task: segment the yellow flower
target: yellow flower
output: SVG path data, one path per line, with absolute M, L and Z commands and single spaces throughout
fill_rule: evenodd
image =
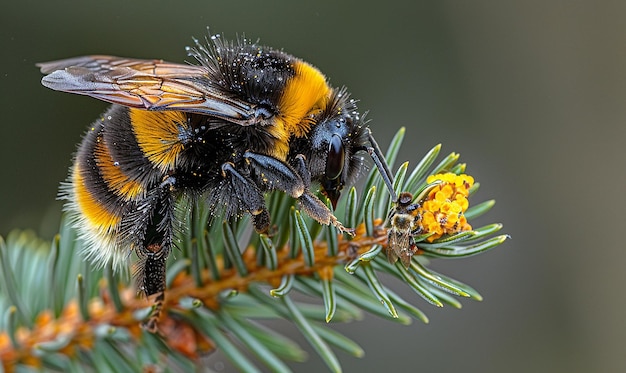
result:
M 419 201 L 421 205 L 418 212 L 421 217 L 419 223 L 422 233 L 433 233 L 426 239 L 429 243 L 443 236 L 472 229 L 465 218 L 464 213 L 467 209 L 469 205 L 467 198 L 469 194 L 469 189 L 473 186 L 474 182 L 473 177 L 465 174 L 457 175 L 453 173 L 430 175 L 427 179 L 428 184 L 437 181 L 441 181 L 441 184 L 434 186 L 423 200 Z

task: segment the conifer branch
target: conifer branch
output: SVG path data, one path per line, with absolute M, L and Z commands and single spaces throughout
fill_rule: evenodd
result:
M 363 350 L 353 341 L 327 327 L 327 323 L 354 320 L 364 311 L 405 324 L 413 318 L 425 322 L 429 321 L 421 310 L 389 289 L 378 277 L 378 273 L 389 273 L 402 281 L 430 304 L 460 306 L 456 297 L 482 300 L 477 291 L 458 281 L 429 269 L 424 258 L 453 258 L 478 254 L 501 244 L 509 237 L 495 234 L 502 228 L 499 223 L 472 229 L 468 221 L 488 211 L 495 203 L 487 201 L 468 208 L 466 198 L 476 192 L 478 184 L 463 174 L 466 165 L 457 163 L 459 156 L 453 152 L 433 167 L 442 146 L 438 145 L 426 154 L 412 171 L 403 163 L 395 175 L 394 192 L 410 191 L 415 197 L 415 209 L 410 210 L 416 225 L 411 234 L 409 251 L 394 252 L 389 242 L 399 230 L 389 219 L 398 201 L 390 201 L 383 182 L 374 171 L 370 175 L 361 194 L 354 187 L 347 194 L 343 215 L 346 226 L 357 227 L 354 238 L 338 233 L 334 227 L 323 227 L 298 212 L 292 199 L 278 192 L 269 196 L 270 213 L 279 230 L 272 236 L 258 235 L 251 230 L 248 218 L 207 227 L 210 211 L 204 206 L 181 201 L 187 225 L 179 237 L 179 247 L 168 265 L 168 283 L 157 335 L 149 333 L 140 328 L 140 322 L 151 313 L 151 300 L 138 297 L 128 275 L 93 269 L 80 256 L 80 244 L 71 227 L 64 221 L 57 237 L 50 247 L 31 232 L 12 232 L 5 241 L 0 238 L 0 327 L 0 358 L 5 371 L 15 371 L 22 367 L 42 368 L 53 371 L 79 371 L 88 366 L 109 367 L 118 371 L 142 371 L 154 366 L 186 370 L 192 370 L 199 358 L 219 348 L 239 370 L 256 371 L 258 364 L 279 372 L 289 371 L 284 361 L 302 361 L 306 355 L 303 350 L 286 337 L 268 329 L 254 320 L 266 318 L 283 318 L 294 323 L 331 371 L 341 371 L 341 366 L 333 350 L 343 350 L 354 356 L 363 356 Z M 394 139 L 386 156 L 390 165 L 396 157 L 404 133 L 402 129 Z M 290 297 L 293 291 L 320 298 L 319 304 L 297 302 Z

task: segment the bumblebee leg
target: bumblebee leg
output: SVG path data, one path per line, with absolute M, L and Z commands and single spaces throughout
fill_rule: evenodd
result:
M 342 232 L 345 232 L 354 235 L 354 229 L 344 227 L 324 203 L 316 196 L 309 191 L 311 178 L 310 173 L 306 166 L 304 155 L 298 154 L 295 158 L 296 160 L 295 169 L 304 181 L 306 189 L 304 194 L 299 199 L 303 208 L 307 214 L 319 222 L 324 221 L 325 225 L 331 224 L 336 227 Z
M 251 214 L 255 230 L 259 233 L 268 233 L 270 224 L 270 217 L 266 207 L 264 197 L 262 192 L 254 182 L 248 177 L 237 171 L 232 163 L 226 163 L 222 165 L 222 172 L 223 176 L 229 179 L 232 189 L 243 205 L 245 210 Z
M 272 189 L 283 191 L 299 201 L 302 209 L 312 218 L 324 225 L 333 225 L 342 232 L 354 235 L 354 229 L 347 228 L 343 226 L 322 201 L 309 190 L 310 180 L 310 174 L 304 162 L 304 156 L 297 156 L 296 158 L 298 163 L 295 169 L 289 165 L 275 158 L 265 155 L 250 152 L 246 152 L 244 156 L 251 164 L 260 182 Z
M 305 184 L 305 188 L 309 190 L 310 186 L 311 175 L 306 165 L 305 159 L 306 160 L 305 156 L 301 154 L 297 154 L 295 158 L 296 162 L 294 166 L 295 170 L 302 179 Z
M 150 332 L 156 332 L 165 297 L 166 279 L 166 261 L 173 245 L 174 233 L 174 190 L 175 178 L 168 176 L 160 185 L 149 192 L 146 198 L 136 203 L 135 212 L 129 215 L 130 223 L 135 229 L 136 240 L 133 244 L 139 259 L 134 273 L 139 290 L 149 298 L 154 297 L 154 302 L 151 314 L 147 320 L 142 323 L 142 327 Z
M 158 321 L 161 315 L 165 296 L 166 262 L 169 250 L 156 244 L 138 250 L 138 254 L 141 259 L 137 267 L 141 291 L 148 297 L 154 296 L 152 310 L 148 318 L 140 325 L 147 331 L 154 333 L 158 330 Z
M 273 233 L 270 232 L 270 225 L 271 221 L 270 217 L 269 212 L 265 209 L 256 214 L 251 214 L 252 220 L 255 230 L 259 233 L 267 234 L 271 236 Z
M 249 162 L 255 172 L 256 179 L 263 185 L 270 189 L 274 189 L 282 191 L 294 198 L 299 198 L 307 189 L 306 185 L 301 176 L 297 174 L 295 170 L 289 165 L 273 157 L 256 153 L 248 152 L 244 154 L 245 159 Z

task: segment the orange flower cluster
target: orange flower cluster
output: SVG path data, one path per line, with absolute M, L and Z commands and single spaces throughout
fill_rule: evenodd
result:
M 442 181 L 442 183 L 433 187 L 425 198 L 420 202 L 421 206 L 418 211 L 421 217 L 419 224 L 421 228 L 421 233 L 434 233 L 426 239 L 428 242 L 432 242 L 444 235 L 457 233 L 461 231 L 471 230 L 473 228 L 468 223 L 464 214 L 469 205 L 467 198 L 469 194 L 469 189 L 473 186 L 474 182 L 473 177 L 464 174 L 458 175 L 451 173 L 447 173 L 428 176 L 427 182 L 432 183 L 438 180 Z

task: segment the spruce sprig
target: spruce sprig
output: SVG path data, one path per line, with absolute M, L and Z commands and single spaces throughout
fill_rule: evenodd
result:
M 333 226 L 323 227 L 294 208 L 294 200 L 282 193 L 273 193 L 268 197 L 271 216 L 278 229 L 271 237 L 254 233 L 248 218 L 219 224 L 204 205 L 180 201 L 185 224 L 178 239 L 178 248 L 170 258 L 166 297 L 157 335 L 142 330 L 139 322 L 150 314 L 151 302 L 138 296 L 128 275 L 113 272 L 110 268 L 95 270 L 80 256 L 81 245 L 69 223 L 63 219 L 59 233 L 50 245 L 29 231 L 15 231 L 0 241 L 0 356 L 5 372 L 27 367 L 74 372 L 91 370 L 144 371 L 157 366 L 164 371 L 192 371 L 202 356 L 218 348 L 240 371 L 255 372 L 263 366 L 272 371 L 289 372 L 285 361 L 303 361 L 307 354 L 294 341 L 262 325 L 258 320 L 272 318 L 292 321 L 332 372 L 342 371 L 335 350 L 359 357 L 365 353 L 356 343 L 329 327 L 330 322 L 344 322 L 359 319 L 364 311 L 407 325 L 413 318 L 428 323 L 427 316 L 410 300 L 404 299 L 387 287 L 379 275 L 384 272 L 400 279 L 431 305 L 461 307 L 457 297 L 481 300 L 480 294 L 468 285 L 428 269 L 428 258 L 455 258 L 478 254 L 501 244 L 509 236 L 496 234 L 503 226 L 493 224 L 428 240 L 429 234 L 415 234 L 414 239 L 419 249 L 407 268 L 399 262 L 390 265 L 385 255 L 387 240 L 386 218 L 395 201 L 391 201 L 379 174 L 373 169 L 361 191 L 351 187 L 338 214 L 347 226 L 357 227 L 355 237 L 339 235 Z M 437 145 L 411 170 L 404 162 L 395 173 L 394 186 L 395 192 L 409 191 L 418 196 L 429 190 L 428 175 L 450 172 L 457 175 L 465 172 L 465 164 L 458 164 L 459 154 L 452 153 L 434 165 L 442 146 Z M 402 128 L 393 139 L 385 158 L 391 165 L 396 158 L 405 132 Z M 485 213 L 495 204 L 492 200 L 469 207 L 464 215 L 469 220 Z M 318 298 L 320 302 L 306 302 L 294 299 L 295 292 Z M 476 182 L 469 191 L 472 196 L 479 189 Z

